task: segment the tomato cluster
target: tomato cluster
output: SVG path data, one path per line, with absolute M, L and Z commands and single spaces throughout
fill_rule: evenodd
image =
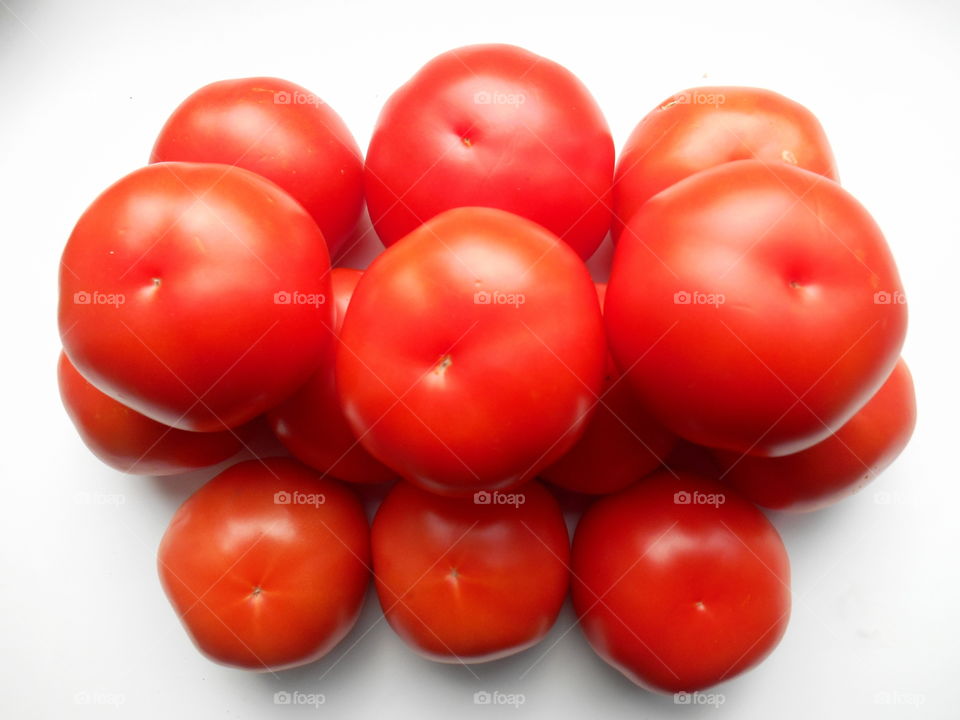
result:
M 86 445 L 108 465 L 131 474 L 169 475 L 248 456 L 216 476 L 178 508 L 160 545 L 157 568 L 167 595 L 198 649 L 217 662 L 258 671 L 310 663 L 329 651 L 352 629 L 372 578 L 389 626 L 417 653 L 440 662 L 488 662 L 530 648 L 550 630 L 569 592 L 585 639 L 604 660 L 641 686 L 666 693 L 704 689 L 755 666 L 775 647 L 787 627 L 791 599 L 788 556 L 777 531 L 758 506 L 802 512 L 826 506 L 858 490 L 892 462 L 908 442 L 916 419 L 912 380 L 899 354 L 907 327 L 903 288 L 885 239 L 867 211 L 839 183 L 831 149 L 819 122 L 805 107 L 771 91 L 740 87 L 691 88 L 657 105 L 637 126 L 617 159 L 603 114 L 585 87 L 566 68 L 513 46 L 489 45 L 455 49 L 432 60 L 387 100 L 364 158 L 338 114 L 308 90 L 283 80 L 259 77 L 213 83 L 187 98 L 165 123 L 147 164 L 107 188 L 82 215 L 64 249 L 60 275 L 60 387 L 64 404 Z M 384 250 L 365 271 L 332 266 L 349 248 L 365 203 Z M 616 247 L 607 283 L 595 282 L 584 263 L 610 231 Z M 357 484 L 382 484 L 386 494 L 369 526 Z M 267 429 L 284 450 L 250 459 L 252 438 Z M 563 505 L 584 507 L 571 546 Z

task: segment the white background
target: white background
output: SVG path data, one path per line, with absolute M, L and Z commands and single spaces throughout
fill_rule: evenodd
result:
M 756 2 L 650 3 L 558 2 L 329 3 L 223 2 L 34 2 L 0 1 L 0 224 L 3 362 L 0 549 L 0 718 L 129 717 L 133 718 L 460 717 L 957 718 L 960 634 L 957 606 L 960 486 L 954 454 L 958 445 L 957 273 L 960 218 L 960 5 L 952 2 L 790 3 Z M 58 345 L 55 318 L 58 256 L 76 218 L 102 188 L 144 162 L 164 118 L 186 94 L 212 80 L 253 75 L 283 76 L 316 92 L 340 112 L 364 148 L 380 107 L 389 93 L 435 53 L 484 40 L 517 43 L 566 65 L 593 91 L 609 120 L 618 148 L 643 114 L 674 91 L 706 82 L 772 87 L 808 106 L 819 116 L 833 143 L 844 184 L 875 214 L 898 259 L 910 302 L 911 324 L 905 354 L 918 385 L 919 421 L 912 445 L 886 474 L 860 495 L 812 517 L 773 516 L 793 559 L 794 614 L 778 651 L 759 668 L 716 689 L 726 698 L 722 707 L 685 707 L 635 688 L 591 654 L 567 608 L 545 643 L 512 659 L 469 670 L 429 663 L 410 653 L 383 623 L 372 595 L 355 632 L 324 661 L 277 676 L 248 674 L 210 664 L 193 649 L 161 592 L 154 568 L 156 546 L 172 511 L 209 473 L 175 481 L 126 477 L 101 465 L 82 446 L 60 405 L 54 376 Z M 276 706 L 272 695 L 280 689 L 325 694 L 321 708 Z M 475 706 L 472 694 L 480 689 L 525 695 L 522 708 Z

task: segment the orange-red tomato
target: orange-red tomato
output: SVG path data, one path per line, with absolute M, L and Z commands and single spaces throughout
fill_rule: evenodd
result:
M 558 503 L 545 488 L 534 481 L 510 493 L 480 491 L 471 499 L 441 497 L 401 481 L 388 493 L 373 522 L 372 545 L 376 589 L 386 618 L 398 635 L 417 652 L 439 662 L 481 662 L 501 658 L 528 648 L 540 640 L 554 624 L 568 589 L 569 537 Z

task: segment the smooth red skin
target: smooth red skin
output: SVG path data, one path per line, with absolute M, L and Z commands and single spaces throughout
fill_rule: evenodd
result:
M 808 449 L 795 454 L 774 458 L 746 457 L 718 451 L 714 453 L 724 471 L 723 480 L 753 502 L 772 509 L 805 512 L 824 508 L 862 489 L 895 460 L 909 442 L 916 422 L 916 408 L 913 381 L 906 365 L 901 359 L 888 379 L 872 399 L 832 436 Z
M 371 529 L 375 584 L 384 614 L 393 629 L 416 652 L 436 662 L 483 662 L 502 658 L 528 648 L 539 642 L 554 624 L 567 593 L 569 582 L 569 539 L 559 504 L 544 487 L 533 481 L 517 491 L 526 497 L 522 505 L 481 505 L 472 500 L 441 497 L 401 481 L 392 489 L 378 510 Z
M 367 152 L 365 178 L 367 205 L 378 236 L 389 247 L 423 222 L 445 210 L 462 206 L 486 206 L 507 210 L 542 224 L 567 242 L 583 259 L 591 256 L 610 228 L 611 188 L 615 158 L 613 142 L 603 114 L 585 86 L 561 65 L 517 47 L 506 45 L 476 45 L 451 50 L 431 60 L 389 98 L 380 115 Z M 523 95 L 524 103 L 476 103 L 477 93 Z
M 241 440 L 230 431 L 203 433 L 188 432 L 163 425 L 134 411 L 99 391 L 78 373 L 65 354 L 61 353 L 58 364 L 58 380 L 62 402 L 84 443 L 101 461 L 122 472 L 141 475 L 171 475 L 216 464 L 234 455 L 242 446 Z
M 558 460 L 541 471 L 540 477 L 564 489 L 587 494 L 607 494 L 623 489 L 659 467 L 679 439 L 650 417 L 634 396 L 622 374 L 608 355 L 604 383 L 596 409 L 579 440 Z M 606 289 L 606 283 L 596 283 L 602 310 Z
M 323 479 L 293 459 L 272 458 L 237 463 L 199 489 L 177 510 L 161 542 L 158 554 L 158 570 L 163 589 L 197 648 L 211 660 L 226 665 L 258 671 L 276 671 L 312 662 L 327 653 L 347 634 L 359 616 L 369 579 L 369 527 L 361 504 L 351 491 L 333 480 Z M 324 494 L 324 504 L 275 504 L 273 495 L 279 491 Z
M 788 163 L 838 181 L 838 175 L 832 151 L 824 131 L 816 117 L 806 107 L 770 90 L 749 87 L 709 86 L 689 89 L 670 97 L 650 112 L 635 128 L 624 145 L 617 163 L 613 191 L 613 238 L 618 239 L 625 225 L 645 202 L 662 190 L 695 173 L 730 161 L 755 159 L 774 164 Z M 692 102 L 693 98 L 704 95 L 723 95 L 724 102 L 716 105 Z
M 381 254 L 360 278 L 346 315 L 337 354 L 337 381 L 345 416 L 367 450 L 399 475 L 431 491 L 454 495 L 518 486 L 560 456 L 579 438 L 603 380 L 605 348 L 601 314 L 594 286 L 582 261 L 550 232 L 518 216 L 489 208 L 460 208 L 439 215 Z M 523 293 L 523 305 L 474 303 L 475 292 Z
M 725 486 L 693 474 L 657 473 L 619 493 L 599 499 L 583 515 L 575 533 L 571 559 L 573 603 L 586 638 L 599 656 L 635 683 L 650 690 L 669 693 L 700 690 L 736 676 L 760 663 L 776 646 L 786 629 L 791 603 L 788 557 L 779 534 L 758 509 Z M 676 491 L 726 494 L 724 505 L 674 503 Z
M 818 175 L 786 165 L 768 166 L 756 161 L 738 161 L 698 173 L 665 190 L 643 206 L 618 244 L 607 294 L 605 319 L 612 353 L 642 402 L 663 425 L 687 440 L 705 446 L 769 456 L 791 454 L 816 444 L 840 428 L 881 387 L 897 361 L 907 326 L 906 304 L 876 304 L 876 291 L 904 296 L 896 266 L 879 228 L 864 208 L 838 185 Z M 724 294 L 725 304 L 676 304 L 673 297 L 677 291 Z
M 381 483 L 396 479 L 396 473 L 375 459 L 363 449 L 343 415 L 337 390 L 332 356 L 336 348 L 331 347 L 331 357 L 300 390 L 268 414 L 270 424 L 277 437 L 292 454 L 307 465 L 342 480 L 358 483 Z M 335 309 L 335 333 L 339 334 L 350 298 L 363 273 L 359 269 L 335 268 L 330 272 Z
M 79 372 L 102 392 L 156 421 L 185 430 L 214 431 L 241 425 L 280 402 L 308 379 L 329 349 L 332 304 L 276 304 L 276 292 L 295 292 L 330 297 L 329 259 L 322 235 L 309 215 L 276 185 L 246 170 L 213 164 L 162 163 L 135 170 L 102 193 L 80 218 L 64 250 L 60 275 L 59 325 L 65 352 Z M 77 291 L 124 295 L 122 306 L 74 303 Z
M 326 103 L 275 103 L 275 93 L 288 93 L 290 97 L 317 98 L 301 86 L 278 78 L 256 77 L 220 81 L 204 86 L 185 99 L 167 120 L 156 141 L 150 157 L 150 163 L 173 161 L 222 163 L 247 169 L 273 181 L 302 205 L 313 218 L 322 231 L 331 255 L 336 255 L 356 224 L 363 207 L 363 158 L 356 141 L 337 113 Z

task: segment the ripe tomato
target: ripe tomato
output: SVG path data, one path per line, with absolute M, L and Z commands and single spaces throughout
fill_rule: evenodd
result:
M 365 451 L 351 430 L 342 412 L 336 386 L 332 357 L 329 363 L 322 363 L 320 368 L 306 384 L 292 396 L 268 414 L 270 424 L 275 434 L 293 455 L 308 465 L 342 480 L 360 483 L 380 483 L 396 478 L 396 473 L 376 460 Z M 332 290 L 335 310 L 335 332 L 339 335 L 345 313 L 354 289 L 363 273 L 356 269 L 336 268 L 331 271 Z
M 320 230 L 300 205 L 270 182 L 246 170 L 222 165 L 164 162 L 134 171 L 103 192 L 80 218 L 66 246 L 61 263 L 59 321 L 65 351 L 77 370 L 100 391 L 154 420 L 186 430 L 209 431 L 239 426 L 277 404 L 311 377 L 332 339 L 328 330 L 332 323 L 328 255 Z
M 241 439 L 231 431 L 203 433 L 188 432 L 163 425 L 132 410 L 101 392 L 83 378 L 72 365 L 65 354 L 61 353 L 58 365 L 58 378 L 61 396 L 65 408 L 85 444 L 101 461 L 122 472 L 145 475 L 170 475 L 219 463 L 235 454 L 241 447 Z
M 552 233 L 523 218 L 490 208 L 460 208 L 440 214 L 374 260 L 358 284 L 344 320 L 337 356 L 337 382 L 346 418 L 369 452 L 401 476 L 437 493 L 464 494 L 519 485 L 558 457 L 578 439 L 602 384 L 605 347 L 601 313 L 593 284 L 582 261 Z
M 192 495 L 175 513 L 158 550 L 158 569 L 162 586 L 186 630 L 200 651 L 218 663 L 255 670 L 279 670 L 311 662 L 326 654 L 347 634 L 359 615 L 369 580 L 369 527 L 360 501 L 347 489 L 334 481 L 322 479 L 296 461 L 280 458 L 242 462 L 224 471 Z
M 540 477 L 568 490 L 590 494 L 605 494 L 623 489 L 658 467 L 677 442 L 677 437 L 654 421 L 634 396 L 626 380 L 608 355 L 604 382 L 596 410 L 579 440 L 558 460 L 540 472 Z M 606 283 L 597 283 L 597 289 L 602 309 L 606 290 Z
M 838 181 L 833 155 L 825 133 L 816 117 L 805 107 L 772 91 L 748 87 L 699 87 L 686 90 L 669 98 L 652 111 L 637 125 L 624 146 L 617 163 L 613 192 L 614 214 L 613 227 L 615 240 L 637 210 L 649 199 L 662 190 L 692 174 L 730 161 L 756 159 L 773 164 L 788 163 Z
M 586 637 L 599 656 L 637 684 L 651 690 L 667 692 L 694 691 L 719 683 L 755 666 L 776 646 L 786 629 L 791 605 L 788 556 L 776 530 L 757 508 L 722 485 L 695 475 L 661 472 L 619 493 L 599 499 L 583 514 L 574 537 L 571 560 L 573 603 Z
M 388 493 L 373 522 L 372 543 L 375 584 L 385 616 L 398 635 L 418 653 L 439 662 L 480 662 L 498 659 L 525 649 L 537 643 L 554 624 L 567 592 L 569 545 L 567 529 L 557 501 L 539 483 L 531 482 L 513 494 L 479 491 L 473 500 L 441 497 L 401 481 Z
M 788 165 L 769 166 L 756 161 L 737 161 L 695 174 L 658 194 L 638 211 L 616 249 L 606 303 L 606 321 L 613 355 L 652 414 L 669 429 L 696 444 L 762 455 L 784 455 L 810 447 L 840 428 L 881 386 L 897 361 L 905 333 L 907 316 L 899 275 L 882 234 L 865 209 L 835 182 Z
M 155 143 L 149 162 L 182 161 L 230 164 L 252 171 L 276 183 L 303 206 L 321 229 L 331 254 L 335 256 L 357 221 L 363 206 L 363 160 L 360 150 L 346 125 L 332 108 L 306 89 L 285 80 L 266 77 L 255 77 L 214 82 L 196 91 L 180 104 L 167 121 Z
M 763 506 L 780 510 L 809 511 L 823 508 L 860 490 L 895 460 L 909 442 L 917 418 L 913 383 L 906 365 L 901 359 L 890 376 L 873 398 L 833 435 L 808 449 L 795 454 L 776 458 L 746 457 L 719 451 L 714 452 L 725 471 L 723 479 L 752 501 Z
M 538 222 L 570 244 L 583 259 L 591 255 L 609 230 L 611 216 L 609 196 L 615 160 L 613 141 L 599 107 L 579 80 L 562 66 L 520 48 L 506 45 L 477 45 L 452 50 L 433 59 L 391 96 L 379 116 L 367 153 L 365 176 L 366 196 L 372 222 L 381 240 L 389 246 L 441 211 L 462 206 L 486 206 L 506 210 Z

